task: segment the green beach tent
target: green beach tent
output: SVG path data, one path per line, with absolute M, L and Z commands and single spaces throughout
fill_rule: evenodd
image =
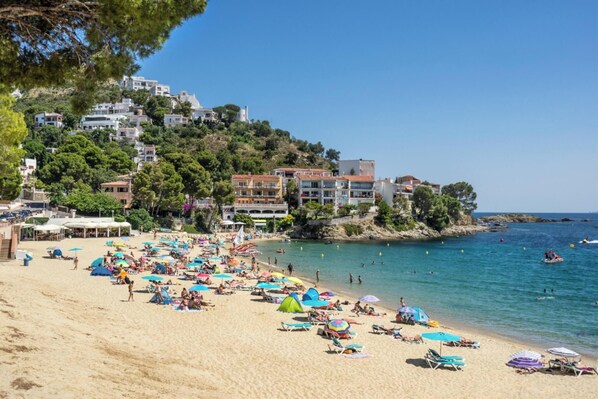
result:
M 278 309 L 277 310 L 282 312 L 291 313 L 300 313 L 304 311 L 301 305 L 298 297 L 296 294 L 292 293 L 282 301 Z

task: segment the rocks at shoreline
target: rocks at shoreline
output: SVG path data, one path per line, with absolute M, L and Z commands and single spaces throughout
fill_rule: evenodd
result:
M 358 221 L 361 232 L 357 234 L 348 235 L 344 225 L 325 225 L 318 228 L 300 229 L 293 234 L 293 238 L 314 239 L 321 239 L 335 241 L 355 241 L 378 240 L 424 240 L 435 239 L 446 237 L 470 235 L 482 232 L 489 231 L 487 227 L 476 225 L 456 225 L 448 227 L 439 232 L 429 227 L 422 223 L 418 223 L 414 229 L 401 232 L 384 228 L 377 225 L 372 221 Z
M 503 214 L 490 216 L 486 216 L 478 218 L 477 219 L 478 222 L 491 223 L 547 223 L 568 222 L 572 222 L 576 220 L 568 218 L 556 219 L 547 219 L 532 215 L 526 214 L 517 214 L 513 213 L 511 214 Z M 585 222 L 590 221 L 589 219 L 584 219 L 581 221 Z

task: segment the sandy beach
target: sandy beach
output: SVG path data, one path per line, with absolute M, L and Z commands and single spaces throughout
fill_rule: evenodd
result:
M 216 305 L 213 310 L 187 313 L 174 311 L 173 307 L 148 303 L 152 294 L 144 292 L 146 282 L 135 275 L 135 302 L 126 302 L 128 294 L 126 285 L 113 285 L 106 277 L 91 277 L 86 269 L 92 260 L 106 253 L 105 239 L 66 239 L 59 244 L 64 248 L 81 247 L 79 269 L 74 271 L 72 261 L 43 259 L 50 242 L 23 242 L 18 248 L 33 252 L 34 259 L 28 268 L 17 260 L 0 264 L 0 398 L 141 398 L 167 395 L 174 398 L 276 398 L 289 397 L 314 398 L 338 396 L 357 398 L 431 397 L 436 398 L 500 398 L 557 397 L 592 398 L 596 395 L 598 376 L 539 373 L 521 375 L 505 365 L 510 354 L 526 348 L 544 353 L 542 348 L 531 348 L 527 345 L 469 331 L 462 335 L 480 341 L 481 349 L 443 347 L 443 354 L 464 356 L 467 365 L 462 372 L 445 369 L 431 370 L 425 362 L 424 356 L 428 348 L 439 349 L 439 342 L 424 340 L 423 344 L 404 343 L 389 336 L 371 334 L 372 323 L 395 327 L 393 311 L 382 317 L 363 316 L 356 318 L 361 324 L 351 326 L 358 335 L 351 341 L 364 345 L 368 358 L 352 359 L 328 352 L 329 340 L 316 334 L 317 326 L 310 331 L 285 332 L 280 329 L 281 322 L 301 321 L 303 316 L 276 312 L 277 306 L 242 291 L 223 297 L 208 291 L 204 296 Z M 422 326 L 403 326 L 402 334 L 411 336 L 428 331 Z M 129 244 L 142 248 L 141 241 L 153 240 L 150 235 L 131 238 Z M 355 318 L 346 305 L 339 316 Z M 584 359 L 584 364 L 596 367 L 596 359 Z M 176 290 L 193 285 L 185 280 Z M 462 330 L 442 329 L 460 335 Z

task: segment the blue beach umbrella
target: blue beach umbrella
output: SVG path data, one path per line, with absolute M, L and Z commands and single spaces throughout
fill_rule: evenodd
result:
M 190 287 L 188 291 L 206 291 L 210 289 L 207 286 L 198 284 L 200 285 L 195 285 L 191 287 Z
M 154 251 L 155 252 L 160 251 L 161 248 L 157 247 L 154 247 L 150 248 L 150 251 Z
M 142 242 L 143 245 L 154 245 L 154 242 L 144 241 L 146 242 Z
M 91 267 L 93 268 L 98 267 L 103 265 L 103 257 L 101 257 L 96 259 L 91 263 Z
M 83 248 L 76 247 L 74 248 L 69 249 L 69 251 L 75 252 L 83 250 L 81 249 Z
M 185 265 L 189 268 L 197 268 L 202 266 L 202 263 L 194 262 L 192 262 Z
M 261 282 L 263 283 L 258 283 L 255 287 L 259 289 L 264 289 L 269 290 L 274 289 L 278 289 L 282 288 L 278 285 L 269 283 Z
M 422 337 L 431 340 L 440 341 L 440 354 L 442 350 L 442 342 L 451 342 L 460 341 L 461 337 L 456 335 L 443 332 L 435 332 L 433 333 L 425 333 L 421 334 Z
M 220 274 L 214 274 L 213 277 L 216 278 L 224 279 L 228 279 L 232 278 L 232 276 L 228 274 L 218 273 Z
M 313 307 L 321 307 L 329 305 L 329 303 L 328 301 L 320 300 L 305 300 L 300 303 L 304 306 Z
M 152 281 L 162 281 L 163 279 L 162 277 L 151 275 L 147 276 L 143 276 L 142 279 Z
M 113 255 L 113 257 L 124 257 L 124 253 L 120 252 L 115 252 Z

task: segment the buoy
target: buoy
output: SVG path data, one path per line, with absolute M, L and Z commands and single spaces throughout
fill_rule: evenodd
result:
M 325 254 L 321 253 L 321 257 L 324 257 L 324 255 Z
M 336 248 L 339 249 L 339 245 L 336 245 Z
M 300 248 L 301 252 L 303 249 L 302 245 Z
M 390 246 L 389 242 L 388 244 L 387 242 L 387 247 Z
M 574 248 L 575 246 L 572 242 L 570 245 L 570 248 Z
M 526 249 L 526 247 L 523 247 L 524 252 Z
M 382 256 L 382 252 L 379 252 L 379 256 Z
M 461 253 L 464 253 L 464 251 L 465 250 L 461 249 Z
M 427 255 L 430 253 L 427 251 L 424 253 Z
M 441 244 L 444 245 L 444 241 L 441 241 Z

